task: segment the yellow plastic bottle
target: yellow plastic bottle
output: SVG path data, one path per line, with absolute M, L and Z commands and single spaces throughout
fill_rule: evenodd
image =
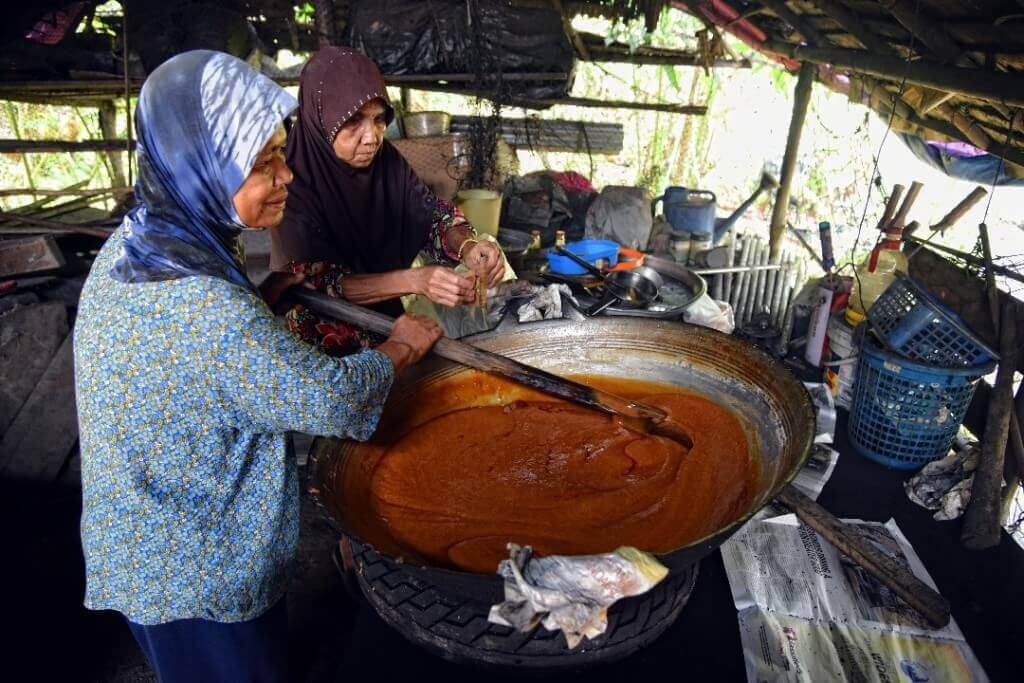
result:
M 901 228 L 886 231 L 885 239 L 873 249 L 870 255 L 857 268 L 849 301 L 846 310 L 846 321 L 855 326 L 864 320 L 867 312 L 874 303 L 895 280 L 897 272 L 907 275 L 908 265 L 906 257 L 901 250 Z

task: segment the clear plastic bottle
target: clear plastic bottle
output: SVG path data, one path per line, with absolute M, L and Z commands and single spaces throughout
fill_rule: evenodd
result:
M 846 313 L 847 322 L 855 326 L 866 318 L 866 313 L 874 303 L 895 280 L 897 271 L 904 274 L 908 273 L 908 262 L 901 249 L 901 240 L 902 230 L 898 228 L 886 232 L 885 239 L 874 248 L 868 258 L 856 267 L 856 272 Z

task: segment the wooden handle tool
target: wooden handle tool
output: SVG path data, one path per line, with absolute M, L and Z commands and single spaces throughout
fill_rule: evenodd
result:
M 914 180 L 903 202 L 895 216 L 891 219 L 891 224 L 902 228 L 905 224 L 906 218 L 911 208 L 916 201 L 918 195 L 923 187 L 923 184 Z
M 502 376 L 530 387 L 601 412 L 618 416 L 625 427 L 634 431 L 659 435 L 678 441 L 688 449 L 692 449 L 693 441 L 690 435 L 667 419 L 667 414 L 659 408 L 634 401 L 570 380 L 454 339 L 443 337 L 431 348 L 434 354 L 471 368 Z M 346 322 L 380 335 L 389 335 L 395 322 L 393 318 L 337 298 L 331 297 L 304 287 L 295 286 L 289 289 L 287 294 L 294 300 L 321 314 Z
M 940 231 L 944 234 L 946 230 L 954 225 L 985 196 L 987 195 L 987 191 L 984 187 L 978 186 L 937 223 L 931 227 L 933 231 Z
M 879 231 L 884 231 L 895 214 L 900 199 L 904 190 L 904 186 L 899 184 L 895 184 L 892 192 L 884 210 L 883 215 L 877 226 Z
M 869 541 L 855 528 L 842 522 L 827 510 L 791 485 L 787 485 L 776 498 L 778 502 L 791 509 L 798 518 L 849 557 L 921 614 L 934 628 L 942 628 L 950 622 L 950 605 L 949 601 L 917 577 L 904 565 L 881 551 Z

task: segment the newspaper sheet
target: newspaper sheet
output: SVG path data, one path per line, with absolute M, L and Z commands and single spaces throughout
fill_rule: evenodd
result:
M 933 630 L 915 611 L 792 514 L 766 519 L 753 519 L 722 547 L 722 555 L 738 612 L 749 681 L 774 680 L 936 681 L 941 680 L 988 681 L 954 621 L 943 629 Z M 876 547 L 908 566 L 913 573 L 934 588 L 934 583 L 895 522 L 881 523 L 846 520 L 858 525 Z M 968 674 L 950 678 L 937 675 L 918 679 L 917 674 L 940 662 L 949 675 L 958 671 L 953 662 Z
M 768 612 L 753 608 L 738 613 L 748 681 L 803 681 L 817 683 L 825 681 L 957 683 L 988 680 L 971 650 L 965 641 L 927 638 L 865 628 L 858 628 L 832 623 L 825 624 Z

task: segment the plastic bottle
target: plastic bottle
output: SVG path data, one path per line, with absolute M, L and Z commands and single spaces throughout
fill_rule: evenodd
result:
M 864 320 L 867 312 L 874 303 L 895 280 L 897 271 L 904 274 L 908 273 L 908 263 L 906 257 L 901 250 L 901 241 L 902 229 L 897 227 L 887 231 L 884 240 L 874 248 L 868 258 L 857 267 L 849 302 L 846 311 L 846 318 L 849 323 L 855 326 Z
M 539 250 L 542 248 L 541 237 L 541 232 L 538 230 L 531 230 L 531 242 L 529 246 L 529 250 Z

